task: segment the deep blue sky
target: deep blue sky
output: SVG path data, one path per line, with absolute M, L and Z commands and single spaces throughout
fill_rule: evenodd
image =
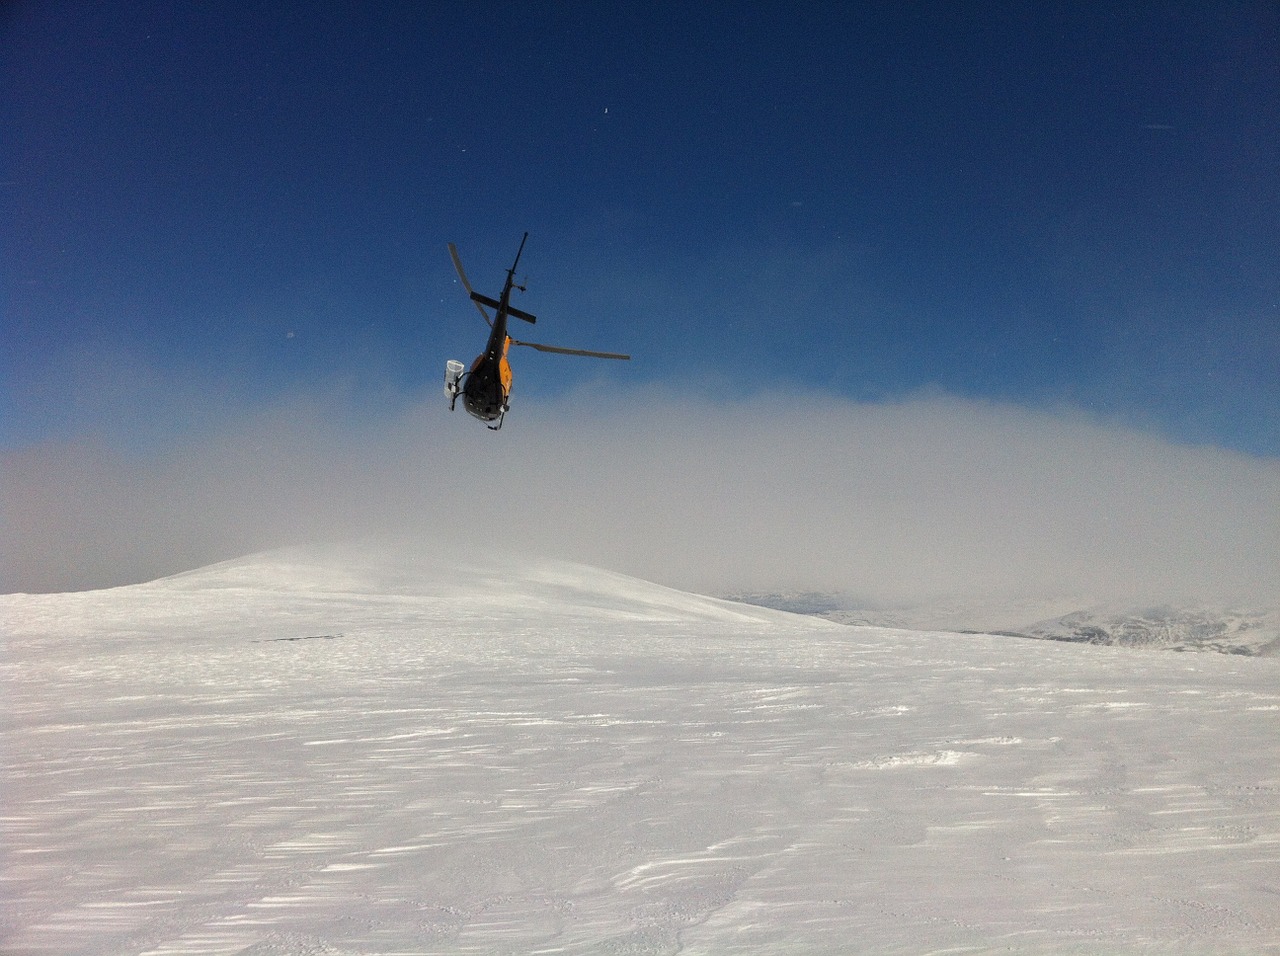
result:
M 200 425 L 212 405 L 268 403 L 296 390 L 341 384 L 365 416 L 437 395 L 445 358 L 472 358 L 486 331 L 455 283 L 444 243 L 458 242 L 474 285 L 495 293 L 524 230 L 529 291 L 519 303 L 542 317 L 534 338 L 555 344 L 633 352 L 627 365 L 521 353 L 513 407 L 594 381 L 687 388 L 727 401 L 774 387 L 879 401 L 926 391 L 1040 407 L 1068 406 L 1180 440 L 1280 456 L 1280 7 L 1262 3 L 726 4 L 16 2 L 0 13 L 1 302 L 0 444 L 10 449 L 97 432 L 116 442 L 164 440 Z

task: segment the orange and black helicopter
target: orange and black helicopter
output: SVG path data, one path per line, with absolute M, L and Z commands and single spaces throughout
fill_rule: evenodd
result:
M 512 289 L 526 291 L 526 287 L 515 283 L 514 274 L 529 233 L 525 232 L 511 269 L 507 269 L 507 277 L 500 299 L 496 300 L 475 292 L 468 281 L 455 245 L 449 242 L 448 249 L 463 286 L 491 329 L 485 351 L 474 360 L 469 371 L 464 374 L 464 366 L 460 361 L 450 360 L 446 363 L 445 392 L 450 400 L 450 410 L 454 409 L 458 395 L 463 394 L 464 406 L 469 413 L 487 424 L 491 430 L 499 429 L 508 410 L 512 379 L 512 374 L 507 355 L 510 345 L 525 346 L 544 352 L 608 359 L 627 360 L 630 355 L 564 348 L 517 340 L 507 334 L 507 319 L 513 317 L 532 323 L 536 322 L 535 316 L 512 306 L 510 300 Z M 495 317 L 491 320 L 484 306 L 495 309 Z

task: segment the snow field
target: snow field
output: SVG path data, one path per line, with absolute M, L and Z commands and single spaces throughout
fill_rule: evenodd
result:
M 1275 660 L 1148 653 L 1002 638 L 849 627 L 688 595 L 592 569 L 521 558 L 495 569 L 359 548 L 276 552 L 141 586 L 80 594 L 0 597 L 4 739 L 1 949 L 6 953 L 711 953 L 992 950 L 1280 952 L 1280 769 L 1280 671 Z

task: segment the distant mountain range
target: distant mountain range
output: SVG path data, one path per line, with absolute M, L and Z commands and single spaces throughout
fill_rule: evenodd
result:
M 1005 635 L 1022 638 L 1184 652 L 1211 652 L 1249 656 L 1280 657 L 1280 609 L 1190 606 L 1121 607 L 1117 606 L 1080 607 L 1069 600 L 1007 603 L 953 602 L 940 605 L 867 608 L 839 596 L 812 592 L 792 593 L 760 593 L 735 595 L 734 600 L 820 617 L 843 624 Z
M 1030 625 L 1022 636 L 1051 640 L 1181 651 L 1205 651 L 1252 656 L 1280 656 L 1280 616 L 1275 611 L 1161 607 L 1123 612 L 1100 610 L 1084 610 Z

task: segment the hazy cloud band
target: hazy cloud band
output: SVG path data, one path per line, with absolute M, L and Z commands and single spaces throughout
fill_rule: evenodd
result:
M 6 530 L 0 552 L 0 586 L 5 590 L 65 590 L 128 583 L 279 544 L 377 534 L 408 535 L 439 547 L 520 548 L 593 563 L 684 588 L 713 591 L 776 587 L 845 591 L 869 600 L 922 600 L 947 595 L 1078 595 L 1102 599 L 1273 599 L 1280 590 L 1280 462 L 1204 447 L 1179 446 L 1133 430 L 1097 424 L 1074 412 L 1042 412 L 936 396 L 890 404 L 859 404 L 816 396 L 773 395 L 732 402 L 675 396 L 656 390 L 610 390 L 517 404 L 504 431 L 495 435 L 432 400 L 390 420 L 360 424 L 342 412 L 342 399 L 297 398 L 264 411 L 234 413 L 200 437 L 146 453 L 125 454 L 92 440 L 6 452 L 2 462 Z

